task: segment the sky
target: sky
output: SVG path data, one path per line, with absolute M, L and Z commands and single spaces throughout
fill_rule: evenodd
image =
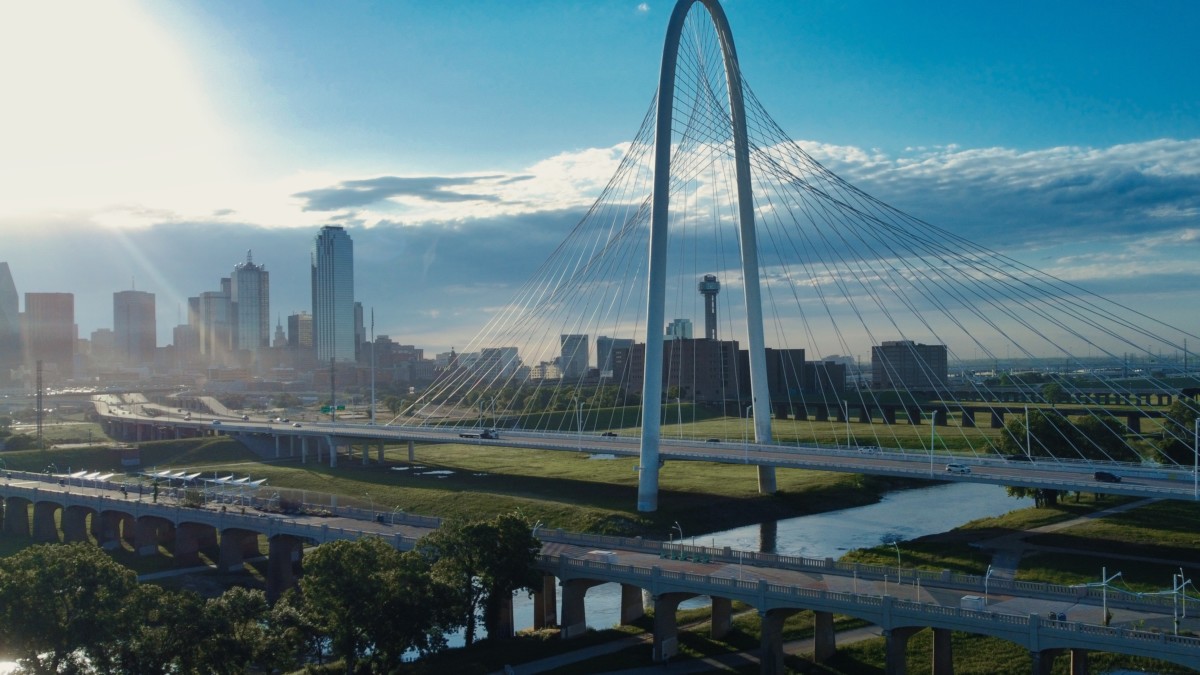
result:
M 9 262 L 18 291 L 73 291 L 80 334 L 112 325 L 112 292 L 133 287 L 156 293 L 160 342 L 166 345 L 189 297 L 214 288 L 249 251 L 271 272 L 271 318 L 309 309 L 309 248 L 320 225 L 348 226 L 356 247 L 356 296 L 376 313 L 376 332 L 435 353 L 465 343 L 571 230 L 612 174 L 652 100 L 671 2 L 498 2 L 314 2 L 210 0 L 143 2 L 0 3 L 0 259 Z M 725 1 L 745 80 L 782 128 L 827 166 L 868 192 L 925 220 L 1196 332 L 1200 330 L 1200 76 L 1200 4 L 1189 2 L 926 3 Z

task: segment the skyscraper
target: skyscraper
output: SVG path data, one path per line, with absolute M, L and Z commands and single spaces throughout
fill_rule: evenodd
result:
M 588 336 L 584 334 L 561 334 L 560 339 L 560 350 L 559 367 L 563 378 L 578 378 L 587 375 L 589 361 L 589 349 Z
M 135 366 L 153 363 L 155 349 L 157 345 L 155 303 L 155 295 L 144 291 L 128 290 L 113 293 L 113 329 L 115 358 L 121 363 Z
M 19 297 L 7 262 L 0 262 L 0 383 L 8 382 L 10 370 L 20 365 L 21 355 Z
M 354 362 L 356 353 L 354 303 L 353 250 L 352 240 L 341 226 L 324 226 L 315 238 L 311 256 L 312 281 L 313 337 L 318 363 L 328 363 L 331 359 L 340 362 Z
M 235 350 L 251 352 L 251 362 L 258 363 L 258 350 L 269 346 L 270 335 L 269 318 L 269 275 L 264 266 L 253 262 L 251 251 L 247 251 L 245 262 L 235 265 L 231 278 L 231 308 L 233 323 L 233 346 Z
M 288 320 L 288 346 L 292 348 L 311 350 L 313 347 L 313 330 L 312 315 L 302 311 L 301 313 L 289 315 Z
M 64 377 L 71 377 L 73 373 L 76 333 L 74 322 L 74 296 L 70 293 L 25 293 L 24 342 L 26 346 L 26 361 L 32 367 L 35 362 L 40 360 L 48 371 L 55 372 Z

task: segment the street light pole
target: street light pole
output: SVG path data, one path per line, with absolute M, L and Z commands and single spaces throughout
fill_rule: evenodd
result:
M 892 543 L 896 551 L 897 557 L 897 581 L 899 584 L 901 574 L 902 566 L 901 559 L 900 550 L 898 546 L 898 540 L 894 539 L 893 538 Z
M 1199 413 L 1194 421 L 1194 441 L 1193 445 L 1194 453 L 1194 469 L 1193 473 L 1194 481 L 1194 499 L 1200 499 L 1200 415 Z
M 985 607 L 987 606 L 989 599 L 989 588 L 988 584 L 990 577 L 993 573 L 993 568 L 990 564 L 986 571 L 984 580 L 985 600 Z
M 930 461 L 930 476 L 932 477 L 934 473 L 934 451 L 936 427 L 936 410 L 931 413 L 930 419 L 931 427 Z

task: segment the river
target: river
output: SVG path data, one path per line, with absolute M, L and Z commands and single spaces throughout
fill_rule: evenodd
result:
M 1016 499 L 1008 496 L 1001 486 L 970 483 L 949 483 L 923 488 L 888 492 L 878 503 L 709 533 L 684 533 L 685 541 L 701 545 L 820 558 L 829 557 L 838 558 L 848 550 L 875 546 L 886 540 L 898 539 L 902 550 L 904 540 L 947 531 L 979 518 L 1002 515 L 1012 510 L 1033 505 L 1033 499 Z M 605 584 L 589 589 L 586 596 L 587 626 L 598 629 L 611 627 L 620 621 L 620 587 L 616 584 Z M 532 627 L 532 600 L 524 593 L 519 593 L 514 600 L 515 627 L 519 630 Z M 681 603 L 681 608 L 703 607 L 709 603 L 705 597 Z M 451 638 L 451 646 L 462 645 L 462 636 L 458 634 Z

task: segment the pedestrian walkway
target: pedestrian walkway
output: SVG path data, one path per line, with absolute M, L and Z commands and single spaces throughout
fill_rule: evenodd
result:
M 977 543 L 977 547 L 985 551 L 991 550 L 993 554 L 991 565 L 993 578 L 1002 579 L 1013 579 L 1024 553 L 1031 550 L 1048 550 L 1065 551 L 1065 549 L 1038 546 L 1024 541 L 1032 535 L 1056 532 L 1091 521 L 1104 518 L 1155 503 L 1159 499 L 1142 499 L 1099 511 L 1093 512 L 1083 516 L 1005 535 Z M 1070 550 L 1071 553 L 1080 553 L 1076 550 Z

